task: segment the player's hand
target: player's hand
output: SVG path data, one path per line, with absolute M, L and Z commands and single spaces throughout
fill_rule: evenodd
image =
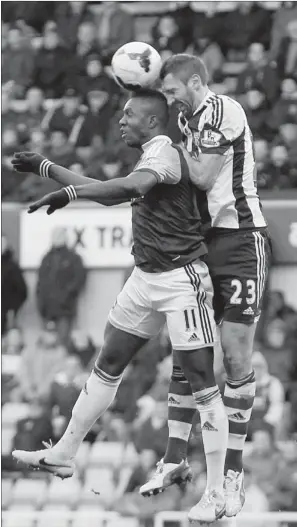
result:
M 20 172 L 31 172 L 40 175 L 40 166 L 42 162 L 47 159 L 45 157 L 37 153 L 31 152 L 19 152 L 14 154 L 14 156 L 11 162 L 15 171 Z
M 47 214 L 49 215 L 59 209 L 63 208 L 68 205 L 70 201 L 68 193 L 64 188 L 60 190 L 46 195 L 44 197 L 29 206 L 28 213 L 30 214 L 36 211 L 42 207 L 48 205 Z

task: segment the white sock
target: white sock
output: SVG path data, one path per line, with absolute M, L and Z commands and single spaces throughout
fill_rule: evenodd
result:
M 86 435 L 96 421 L 108 408 L 114 399 L 119 385 L 121 381 L 122 376 L 114 377 L 107 374 L 98 368 L 96 368 L 96 374 L 94 370 L 88 379 L 75 404 L 72 411 L 72 416 L 66 430 L 61 438 L 51 451 L 62 460 L 68 460 L 74 458 L 78 450 Z
M 197 404 L 198 411 L 200 412 L 202 435 L 206 459 L 207 471 L 207 490 L 215 490 L 221 494 L 223 493 L 224 473 L 224 469 L 227 446 L 228 438 L 228 420 L 224 405 L 218 387 L 214 386 L 200 391 L 193 394 Z

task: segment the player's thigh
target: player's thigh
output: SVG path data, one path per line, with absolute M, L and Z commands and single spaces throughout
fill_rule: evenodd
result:
M 103 372 L 113 376 L 121 375 L 126 367 L 138 351 L 148 340 L 139 336 L 119 329 L 115 327 L 108 321 L 104 333 L 104 342 L 94 367 L 100 368 Z
M 169 335 L 172 345 L 175 350 L 194 350 L 212 346 L 216 340 L 216 328 L 212 304 L 213 298 L 213 289 L 207 266 L 204 262 L 198 260 L 175 271 L 172 276 L 167 295 L 165 293 L 162 308 L 165 311 Z
M 267 235 L 259 232 L 248 232 L 220 238 L 214 246 L 210 246 L 210 266 L 213 279 L 215 299 L 214 303 L 217 319 L 221 319 L 221 342 L 224 355 L 224 362 L 228 374 L 237 379 L 251 372 L 251 357 L 256 326 L 260 315 L 264 290 L 267 278 L 270 258 L 270 244 Z
M 246 324 L 252 324 L 259 319 L 270 260 L 270 248 L 268 236 L 259 232 L 247 232 L 226 236 L 222 236 L 209 244 L 209 265 L 214 287 L 214 294 L 215 306 L 219 306 L 221 318 L 230 322 Z
M 151 308 L 150 292 L 148 285 L 143 279 L 136 267 L 117 297 L 116 301 L 109 313 L 108 320 L 114 327 L 130 334 L 133 334 L 144 339 L 149 339 L 156 336 L 164 324 L 165 320 L 165 316 Z

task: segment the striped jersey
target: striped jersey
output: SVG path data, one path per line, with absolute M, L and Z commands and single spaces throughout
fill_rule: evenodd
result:
M 216 95 L 209 90 L 202 102 L 189 120 L 179 113 L 178 122 L 182 134 L 184 146 L 193 158 L 198 157 L 200 153 L 207 154 L 220 154 L 224 156 L 225 160 L 220 172 L 211 188 L 199 194 L 204 197 L 199 205 L 203 223 L 215 228 L 242 229 L 261 228 L 267 225 L 261 210 L 261 205 L 257 191 L 256 180 L 256 172 L 252 134 L 249 127 L 245 113 L 241 105 L 226 95 Z
M 136 265 L 146 272 L 160 272 L 169 271 L 183 266 L 206 254 L 206 249 L 201 232 L 201 220 L 195 195 L 195 189 L 190 179 L 188 167 L 180 147 L 173 145 L 171 139 L 164 135 L 159 135 L 142 145 L 143 153 L 133 172 L 145 171 L 154 173 L 158 183 L 143 196 L 135 198 L 131 201 L 132 209 L 132 221 L 133 243 L 132 251 Z

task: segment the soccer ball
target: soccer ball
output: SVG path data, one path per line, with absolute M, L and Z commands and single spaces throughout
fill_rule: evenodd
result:
M 138 88 L 144 88 L 151 87 L 155 82 L 158 79 L 162 63 L 159 53 L 150 45 L 142 42 L 131 42 L 124 45 L 117 50 L 112 59 L 111 65 L 113 75 L 116 81 L 121 87 L 132 91 Z

